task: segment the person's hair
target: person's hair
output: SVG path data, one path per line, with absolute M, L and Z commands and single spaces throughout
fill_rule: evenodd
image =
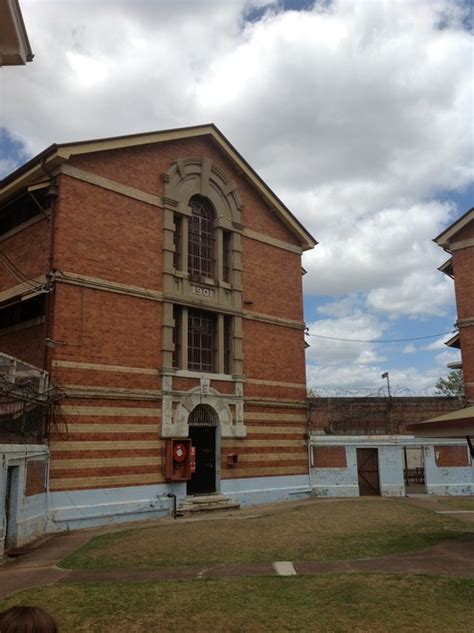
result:
M 24 606 L 14 606 L 0 614 L 0 633 L 58 633 L 56 622 L 46 611 L 38 607 Z

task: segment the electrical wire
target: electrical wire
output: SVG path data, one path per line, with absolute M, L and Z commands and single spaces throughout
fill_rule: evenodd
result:
M 48 282 L 44 283 L 39 283 L 32 279 L 27 277 L 12 261 L 9 257 L 0 251 L 0 264 L 3 264 L 4 268 L 19 282 L 27 287 L 27 291 L 23 294 L 27 294 L 38 291 L 48 292 L 50 290 Z
M 313 337 L 329 340 L 340 341 L 344 342 L 367 343 L 390 343 L 409 342 L 429 339 L 437 337 L 455 333 L 457 330 L 450 330 L 452 331 L 417 337 L 406 338 L 398 339 L 382 339 L 373 340 L 355 339 L 351 339 L 327 336 L 308 332 L 306 332 L 307 335 Z
M 0 253 L 0 262 L 4 262 L 3 263 L 5 267 L 16 279 L 22 283 L 27 285 L 34 289 L 41 287 L 42 284 L 35 283 L 32 279 L 23 274 L 21 270 L 14 264 L 8 256 L 1 252 Z

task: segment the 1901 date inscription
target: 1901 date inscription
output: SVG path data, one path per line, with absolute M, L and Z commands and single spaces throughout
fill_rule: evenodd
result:
M 214 289 L 207 288 L 199 286 L 192 285 L 191 287 L 192 289 L 192 293 L 198 296 L 200 296 L 208 298 L 213 298 L 215 297 L 215 293 Z

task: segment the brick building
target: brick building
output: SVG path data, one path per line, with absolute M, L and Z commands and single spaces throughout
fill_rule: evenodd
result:
M 445 344 L 461 350 L 461 363 L 450 363 L 449 368 L 461 368 L 463 372 L 465 397 L 465 407 L 450 414 L 433 418 L 424 422 L 410 425 L 410 430 L 421 436 L 429 434 L 439 437 L 461 437 L 466 438 L 470 449 L 471 457 L 474 461 L 474 209 L 473 207 L 433 240 L 448 253 L 451 257 L 438 269 L 454 279 L 457 313 L 457 323 L 459 331 Z
M 195 494 L 221 492 L 237 502 L 248 503 L 276 500 L 309 493 L 301 253 L 315 245 L 315 240 L 213 125 L 52 146 L 10 175 L 1 184 L 0 239 L 0 351 L 49 371 L 52 383 L 61 386 L 68 396 L 62 407 L 64 432 L 51 435 L 48 513 L 50 531 L 167 513 L 171 505 L 166 493 L 176 494 L 179 500 Z M 188 480 L 179 463 L 181 449 L 189 454 L 189 442 L 169 443 L 171 438 L 187 440 L 196 448 L 195 471 Z
M 455 290 L 459 332 L 447 342 L 448 346 L 460 349 L 462 358 L 461 367 L 463 371 L 466 401 L 474 404 L 474 208 L 471 209 L 433 240 L 451 256 L 440 268 L 442 272 L 453 278 L 455 285 Z

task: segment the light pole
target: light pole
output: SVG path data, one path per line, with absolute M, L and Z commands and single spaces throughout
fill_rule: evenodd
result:
M 391 412 L 392 406 L 390 386 L 389 371 L 382 373 L 381 378 L 387 380 L 388 404 L 388 428 L 390 433 L 393 433 L 392 424 L 392 417 Z
M 389 374 L 388 370 L 387 372 L 384 372 L 381 376 L 382 379 L 387 379 L 387 386 L 389 400 L 391 398 L 390 383 Z

